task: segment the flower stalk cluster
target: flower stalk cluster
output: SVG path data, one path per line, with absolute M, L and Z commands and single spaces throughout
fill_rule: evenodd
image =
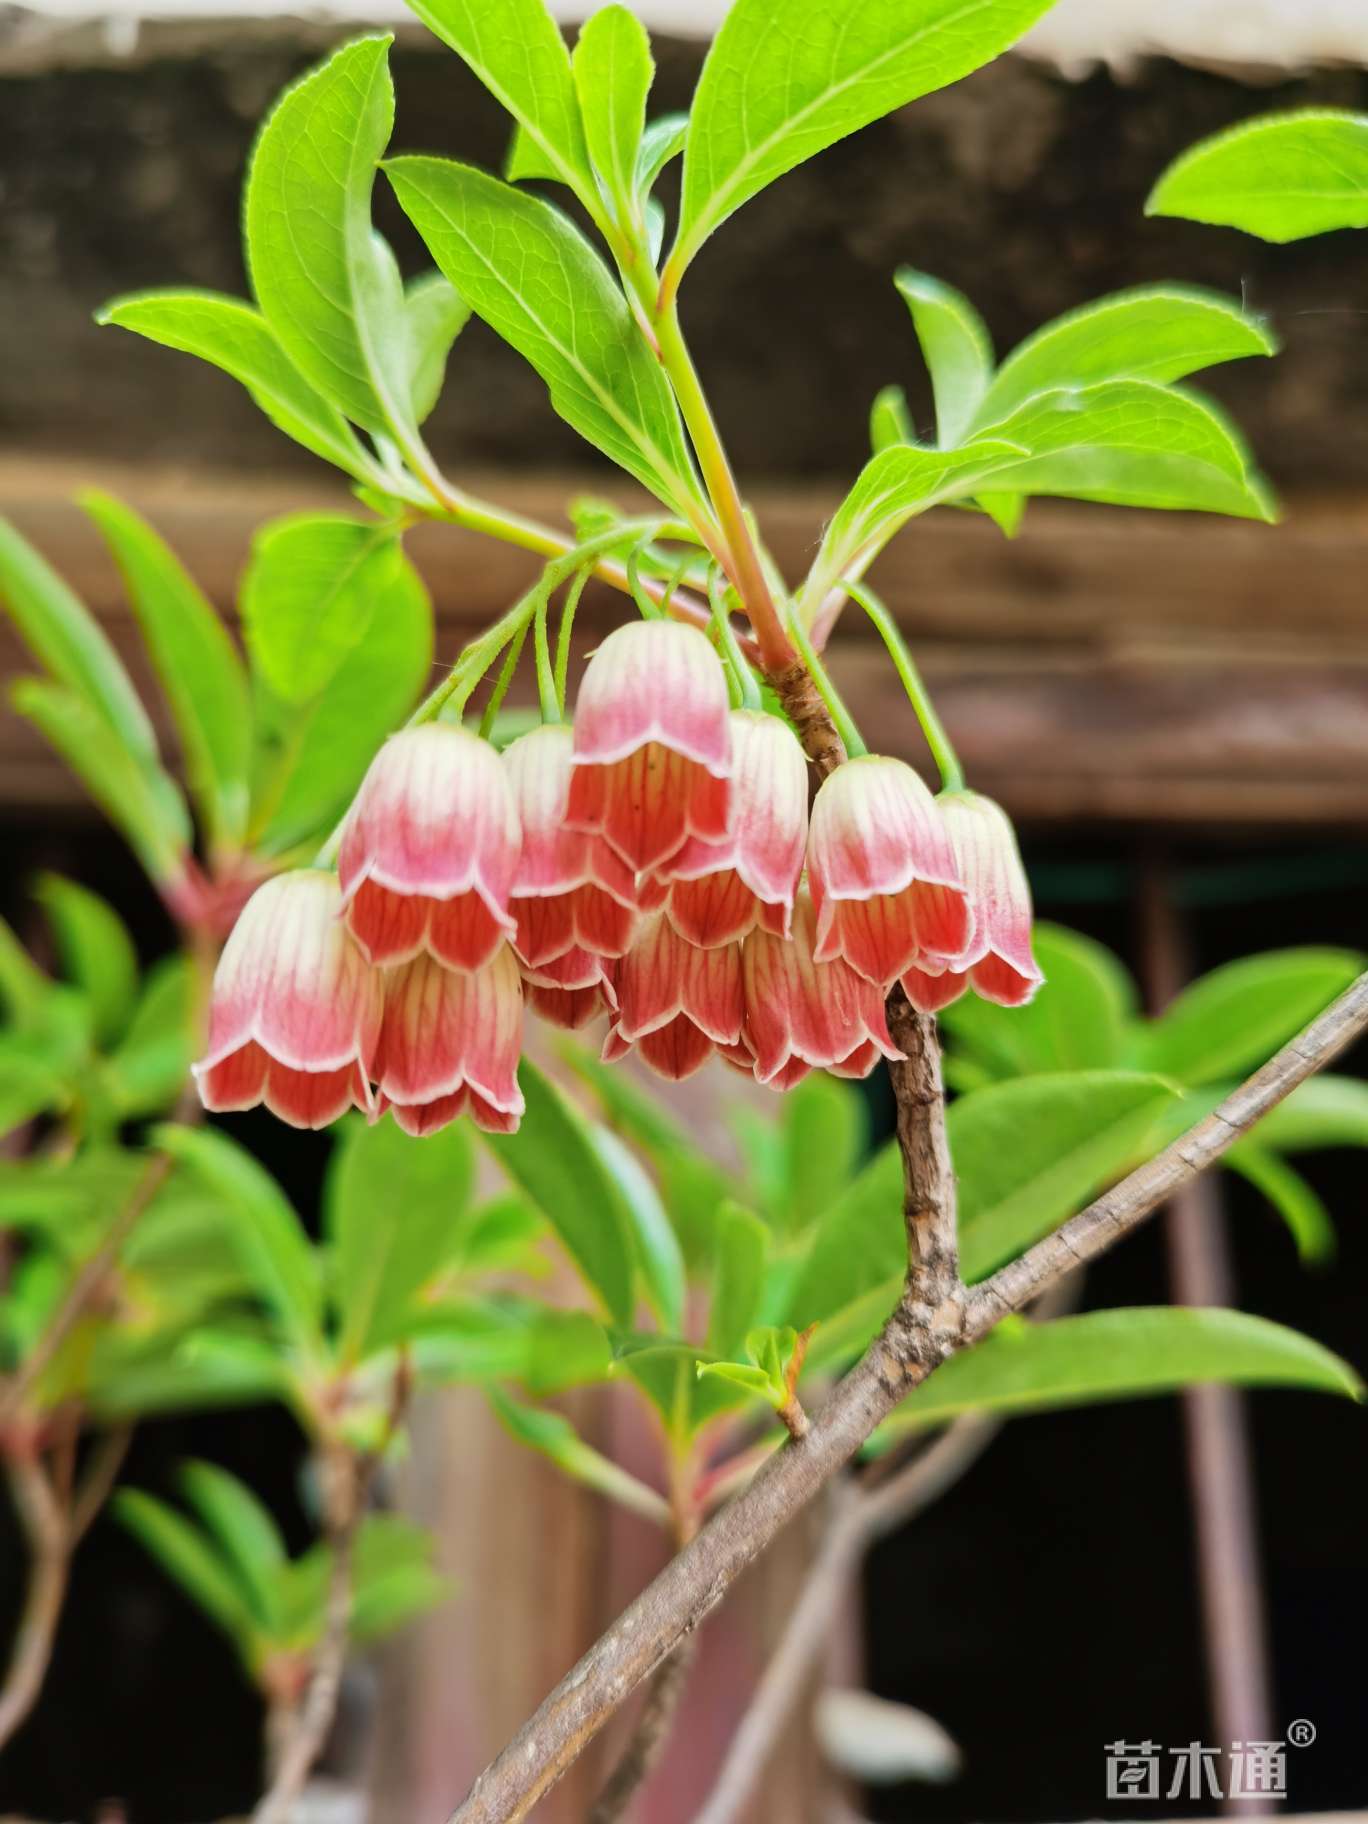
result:
M 587 663 L 571 722 L 559 720 L 560 692 L 544 692 L 547 721 L 503 750 L 455 721 L 428 720 L 392 736 L 374 760 L 339 834 L 336 877 L 320 868 L 286 874 L 257 889 L 227 943 L 214 988 L 209 1048 L 196 1073 L 206 1107 L 221 1111 L 263 1104 L 295 1126 L 322 1127 L 353 1106 L 423 1136 L 468 1113 L 486 1131 L 515 1131 L 524 1108 L 517 1075 L 525 1007 L 566 1028 L 606 1017 L 605 1060 L 633 1054 L 669 1080 L 687 1078 L 714 1054 L 766 1086 L 783 1091 L 817 1068 L 856 1078 L 900 1054 L 885 1022 L 884 999 L 897 982 L 919 1010 L 936 1011 L 969 989 L 1008 1006 L 1023 1004 L 1041 979 L 1031 952 L 1029 895 L 1009 819 L 992 801 L 962 788 L 935 796 L 903 760 L 861 753 L 824 777 L 809 811 L 809 764 L 789 722 L 759 707 L 733 707 L 727 662 L 700 629 L 654 617 L 615 629 Z

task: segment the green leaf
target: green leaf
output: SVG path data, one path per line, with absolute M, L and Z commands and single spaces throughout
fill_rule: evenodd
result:
M 1158 180 L 1145 205 L 1146 215 L 1177 216 L 1204 223 L 1233 226 L 1268 241 L 1282 243 L 1342 228 L 1368 228 L 1368 117 L 1338 110 L 1324 109 L 1275 114 L 1240 124 L 1203 141 L 1179 157 Z
M 813 1229 L 811 1242 L 792 1286 L 784 1313 L 788 1322 L 801 1329 L 815 1322 L 825 1324 L 846 1306 L 901 1276 L 906 1252 L 902 1212 L 903 1184 L 902 1163 L 895 1143 L 885 1143 Z
M 241 300 L 208 291 L 185 291 L 132 294 L 114 300 L 99 313 L 96 321 L 124 328 L 162 345 L 210 362 L 242 384 L 270 422 L 304 447 L 357 478 L 378 478 L 378 469 L 337 407 L 310 383 L 288 357 L 270 325 L 255 307 Z
M 655 1186 L 647 1171 L 614 1132 L 596 1125 L 589 1130 L 598 1156 L 616 1183 L 624 1210 L 629 1215 L 639 1269 L 649 1304 L 664 1329 L 675 1333 L 682 1330 L 686 1289 L 684 1261 L 680 1245 Z
M 40 876 L 34 891 L 51 923 L 64 974 L 87 996 L 93 1013 L 97 1040 L 106 1044 L 123 1032 L 132 1012 L 138 991 L 138 962 L 133 942 L 120 918 L 106 902 L 92 891 L 53 872 Z
M 179 1486 L 233 1571 L 251 1607 L 257 1626 L 269 1634 L 279 1625 L 279 1573 L 286 1561 L 284 1542 L 271 1515 L 246 1484 L 220 1467 L 198 1459 L 182 1463 L 178 1476 Z
M 974 493 L 976 482 L 1001 469 L 1018 467 L 1028 446 L 1013 437 L 1012 441 L 982 439 L 959 450 L 944 451 L 900 443 L 879 451 L 865 465 L 829 524 L 815 571 L 838 578 L 859 558 L 887 542 L 908 520 L 944 500 Z
M 1175 1091 L 1159 1077 L 1133 1072 L 1099 1070 L 1055 1073 L 991 1085 L 957 1099 L 947 1114 L 947 1129 L 958 1180 L 961 1265 L 966 1283 L 978 1282 L 1077 1211 L 1094 1194 L 1134 1164 Z
M 973 420 L 993 377 L 994 353 L 988 330 L 975 309 L 959 291 L 930 276 L 905 267 L 895 275 L 895 285 L 908 306 L 932 382 L 937 422 L 937 442 L 944 448 L 957 444 Z
M 1368 1147 L 1368 1081 L 1323 1072 L 1299 1086 L 1258 1124 L 1258 1144 L 1285 1153 L 1341 1146 Z
M 512 1437 L 550 1459 L 567 1475 L 628 1508 L 666 1522 L 670 1513 L 664 1500 L 635 1477 L 583 1441 L 570 1421 L 558 1413 L 528 1406 L 491 1387 L 488 1394 L 498 1418 Z
M 369 1514 L 358 1533 L 355 1548 L 352 1601 L 349 1636 L 355 1645 L 369 1645 L 450 1597 L 453 1586 L 432 1565 L 434 1546 L 431 1534 L 396 1514 Z
M 365 635 L 378 603 L 396 587 L 396 572 L 407 564 L 396 536 L 383 524 L 328 515 L 301 514 L 274 521 L 257 533 L 242 584 L 241 605 L 246 641 L 254 663 L 276 696 L 290 703 L 303 703 L 321 695 Z
M 370 1126 L 359 1120 L 346 1124 L 334 1150 L 325 1187 L 325 1219 L 335 1266 L 337 1302 L 342 1316 L 338 1350 L 345 1361 L 358 1361 L 402 1337 L 416 1297 L 439 1276 L 458 1246 L 460 1222 L 474 1185 L 475 1147 L 465 1124 L 457 1123 L 422 1141 L 407 1136 L 391 1121 Z
M 1255 355 L 1270 356 L 1277 351 L 1278 342 L 1261 320 L 1248 314 L 1239 303 L 1193 287 L 1145 286 L 1119 292 L 1058 317 L 1018 345 L 1003 362 L 972 418 L 981 425 L 995 425 L 1035 395 L 1063 387 L 1078 388 L 1115 380 L 1136 379 L 1160 384 L 1173 382 L 1211 365 Z
M 115 1517 L 145 1548 L 211 1621 L 232 1639 L 245 1656 L 249 1654 L 256 1634 L 255 1618 L 246 1595 L 231 1572 L 198 1529 L 168 1505 L 138 1490 L 124 1487 L 115 1494 L 110 1505 Z
M 158 1129 L 155 1142 L 222 1196 L 245 1271 L 293 1344 L 308 1358 L 322 1354 L 323 1295 L 318 1260 L 294 1211 L 275 1182 L 251 1156 L 218 1131 L 165 1127 Z
M 1259 1190 L 1283 1219 L 1305 1266 L 1323 1265 L 1333 1259 L 1337 1243 L 1334 1225 L 1326 1206 L 1305 1178 L 1282 1158 L 1261 1144 L 1248 1140 L 1228 1150 L 1223 1162 Z
M 148 972 L 139 998 L 120 1043 L 109 1056 L 105 1076 L 124 1117 L 152 1114 L 172 1103 L 186 1082 L 196 1045 L 197 1007 L 193 965 L 183 955 L 165 958 Z
M 621 220 L 628 218 L 636 185 L 636 164 L 645 124 L 646 103 L 655 70 L 647 32 L 636 16 L 621 5 L 610 5 L 593 14 L 581 28 L 571 62 L 590 159 L 619 208 Z
M 527 1107 L 517 1134 L 485 1136 L 486 1142 L 506 1173 L 542 1211 L 589 1285 L 599 1293 L 610 1316 L 621 1325 L 630 1324 L 634 1304 L 632 1221 L 614 1177 L 600 1158 L 588 1123 L 556 1087 L 525 1057 L 518 1073 Z
M 385 172 L 439 267 L 484 320 L 530 362 L 546 383 L 554 409 L 590 442 L 671 505 L 691 497 L 696 489 L 675 403 L 663 374 L 632 319 L 625 299 L 595 251 L 571 222 L 547 202 L 469 167 L 436 158 L 408 157 L 386 161 Z
M 707 1351 L 723 1358 L 736 1355 L 759 1312 L 769 1249 L 769 1238 L 765 1223 L 738 1203 L 727 1202 L 717 1211 L 707 1341 Z
M 0 1137 L 11 1133 L 40 1114 L 67 1108 L 72 1100 L 72 1088 L 58 1073 L 37 1063 L 27 1050 L 7 1043 L 0 1034 Z M 0 1212 L 0 1226 L 3 1226 L 3 1212 Z
M 783 1099 L 781 1126 L 783 1169 L 782 1210 L 789 1226 L 798 1231 L 823 1216 L 856 1172 L 867 1145 L 867 1124 L 862 1097 L 851 1083 L 814 1071 Z
M 692 1145 L 686 1130 L 676 1121 L 664 1102 L 615 1066 L 604 1064 L 597 1055 L 577 1040 L 567 1037 L 557 1044 L 558 1055 L 596 1095 L 609 1122 L 639 1146 L 654 1154 L 688 1148 Z
M 311 705 L 286 704 L 263 686 L 257 697 L 257 761 L 253 817 L 259 845 L 272 852 L 316 836 L 344 813 L 382 740 L 406 719 L 428 675 L 432 661 L 433 631 L 431 602 L 419 575 L 405 559 L 383 578 L 387 593 L 377 601 L 363 638 L 346 656 L 323 695 Z
M 410 364 L 410 395 L 414 422 L 423 423 L 438 402 L 444 382 L 447 360 L 452 344 L 471 315 L 469 306 L 444 276 L 433 272 L 414 281 L 405 288 L 404 309 Z
M 1062 927 L 1043 922 L 1036 925 L 1033 944 L 1046 981 L 1026 1007 L 1008 1010 L 968 994 L 939 1016 L 956 1059 L 964 1052 L 997 1079 L 1038 1072 L 1106 1068 L 1122 1064 L 1130 1025 L 1136 1014 L 1137 994 L 1132 978 L 1111 952 L 1094 941 Z
M 1017 411 L 989 427 L 992 438 L 1021 445 L 1031 453 L 1017 463 L 996 464 L 991 486 L 998 491 L 1061 496 L 1124 506 L 1221 513 L 1236 517 L 1272 520 L 1274 513 L 1266 486 L 1254 470 L 1236 431 L 1210 404 L 1176 388 L 1134 379 L 1039 394 Z
M 115 557 L 178 729 L 191 793 L 213 842 L 237 844 L 244 834 L 248 805 L 250 738 L 250 705 L 246 677 L 236 648 L 218 614 L 164 542 L 136 513 L 109 495 L 90 490 L 81 503 L 103 533 Z
M 876 454 L 890 447 L 915 442 L 915 432 L 903 388 L 893 385 L 880 389 L 871 406 L 869 427 L 871 450 Z
M 1159 1394 L 1200 1383 L 1294 1387 L 1361 1398 L 1361 1382 L 1351 1367 L 1307 1337 L 1267 1320 L 1234 1310 L 1154 1307 L 1108 1310 L 1042 1323 L 1006 1323 L 977 1346 L 951 1358 L 905 1400 L 872 1442 L 876 1453 L 916 1429 L 941 1424 L 964 1412 L 997 1412 L 1005 1416 Z
M 29 955 L 8 923 L 0 917 L 0 1008 L 10 1023 L 29 1031 L 44 1024 L 49 1011 L 54 985 Z
M 544 153 L 538 143 L 521 126 L 517 126 L 507 152 L 503 170 L 504 177 L 510 183 L 526 181 L 560 181 L 560 171 Z
M 1352 952 L 1326 948 L 1302 948 L 1245 958 L 1217 969 L 1187 988 L 1149 1028 L 1142 1045 L 1143 1065 L 1192 1086 L 1241 1075 L 1264 1062 L 1353 982 L 1363 967 L 1363 958 Z
M 89 716 L 99 719 L 128 752 L 131 762 L 157 764 L 157 744 L 150 720 L 111 642 L 85 607 L 52 568 L 9 523 L 0 518 L 0 595 L 22 638 L 53 678 L 80 699 Z
M 687 136 L 688 116 L 683 113 L 671 113 L 648 123 L 643 132 L 637 158 L 636 181 L 639 193 L 645 195 L 653 188 L 667 164 L 683 151 Z
M 669 263 L 678 274 L 716 227 L 741 204 L 779 176 L 848 134 L 989 62 L 1014 41 L 1045 11 L 1050 0 L 866 0 L 854 11 L 819 0 L 735 0 L 707 56 L 694 99 L 685 157 L 680 233 Z
M 401 279 L 390 251 L 371 229 L 371 195 L 375 171 L 393 130 L 394 98 L 387 60 L 390 35 L 367 37 L 345 46 L 287 90 L 261 129 L 252 158 L 244 201 L 245 238 L 253 288 L 267 320 L 293 364 L 352 420 L 371 432 L 395 434 L 402 445 L 413 433 L 410 359 Z
M 85 785 L 94 800 L 126 838 L 153 881 L 163 886 L 181 876 L 189 850 L 190 828 L 184 804 L 168 776 L 139 761 L 119 734 L 86 698 L 58 684 L 31 678 L 19 680 L 12 688 L 12 699 L 18 711 L 35 723 Z
M 434 34 L 456 51 L 516 122 L 547 168 L 584 198 L 594 195 L 592 177 L 570 59 L 559 30 L 542 0 L 502 0 L 494 7 L 486 0 L 410 0 L 412 10 Z

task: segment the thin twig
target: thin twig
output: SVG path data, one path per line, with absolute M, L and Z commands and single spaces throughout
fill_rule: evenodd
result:
M 36 1452 L 26 1452 L 10 1457 L 5 1466 L 11 1495 L 29 1553 L 27 1592 L 7 1670 L 0 1692 L 0 1746 L 6 1743 L 28 1717 L 39 1696 L 49 1663 L 67 1586 L 72 1543 L 68 1523 Z
M 107 1501 L 127 1454 L 133 1436 L 133 1425 L 129 1423 L 110 1428 L 92 1446 L 85 1472 L 76 1487 L 68 1521 L 72 1548 L 79 1544 Z
M 834 1488 L 832 1519 L 780 1638 L 728 1748 L 719 1776 L 693 1824 L 733 1824 L 761 1777 L 817 1663 L 829 1641 L 832 1622 L 870 1545 L 931 1506 L 983 1454 L 1002 1422 L 971 1413 L 962 1417 L 886 1480 L 867 1488 L 852 1480 L 839 1480 Z
M 526 1816 L 626 1698 L 703 1619 L 739 1575 L 850 1458 L 895 1405 L 949 1353 L 983 1337 L 1006 1313 L 1018 1310 L 1079 1265 L 1108 1250 L 1178 1188 L 1214 1162 L 1261 1117 L 1368 1028 L 1367 974 L 1204 1121 L 1028 1252 L 953 1302 L 960 1308 L 933 1311 L 929 1331 L 917 1275 L 864 1358 L 834 1389 L 801 1445 L 788 1444 L 771 1458 L 750 1484 L 652 1582 L 570 1672 L 476 1782 L 453 1816 L 452 1824 L 509 1824 Z
M 652 1677 L 642 1709 L 629 1740 L 588 1814 L 588 1824 L 617 1824 L 635 1794 L 655 1766 L 669 1738 L 670 1728 L 687 1683 L 696 1648 L 696 1636 L 683 1639 Z

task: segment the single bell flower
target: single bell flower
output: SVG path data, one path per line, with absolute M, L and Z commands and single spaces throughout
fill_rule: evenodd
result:
M 449 969 L 425 953 L 388 973 L 384 1017 L 374 1065 L 378 1110 L 391 1109 L 399 1126 L 412 1135 L 429 1135 L 467 1111 L 485 1131 L 515 1132 L 525 1105 L 517 1078 L 522 1032 L 523 991 L 516 963 L 506 944 L 479 970 Z
M 682 938 L 663 914 L 657 913 L 647 921 L 637 942 L 617 966 L 615 973 L 617 1009 L 602 1052 L 605 1061 L 616 1061 L 634 1049 L 651 1068 L 670 1080 L 681 1080 L 699 1069 L 714 1049 L 737 1045 L 742 1031 L 741 955 L 739 945 L 701 948 Z
M 361 785 L 345 824 L 337 864 L 348 928 L 373 963 L 389 965 L 405 962 L 424 951 L 451 968 L 477 970 L 490 962 L 516 926 L 507 904 L 520 849 L 520 829 L 510 783 L 493 746 L 453 724 L 430 723 L 399 731 L 383 744 Z
M 975 939 L 969 955 L 953 958 L 930 955 L 922 968 L 910 971 L 901 978 L 910 1001 L 922 1011 L 933 1012 L 950 1003 L 970 984 L 981 997 L 1010 1008 L 1027 1004 L 1044 978 L 1032 954 L 1032 900 L 1011 821 L 997 803 L 974 791 L 945 792 L 937 800 L 951 835 L 958 863 L 969 890 L 975 913 Z
M 341 901 L 337 880 L 322 871 L 300 870 L 279 875 L 258 887 L 244 907 L 225 944 L 212 984 L 207 1052 L 193 1068 L 201 1100 L 211 1112 L 241 1111 L 263 1103 L 279 1118 L 297 1127 L 322 1128 L 353 1106 L 369 1110 L 373 1104 L 368 1079 L 381 1025 L 383 994 L 380 978 L 354 943 L 340 917 Z

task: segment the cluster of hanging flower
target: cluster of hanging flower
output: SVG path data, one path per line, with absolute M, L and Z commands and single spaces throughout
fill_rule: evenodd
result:
M 257 890 L 228 939 L 214 984 L 209 1051 L 196 1070 L 204 1105 L 220 1112 L 265 1104 L 288 1123 L 320 1128 L 354 1105 L 427 1135 L 466 1111 L 487 1131 L 514 1131 L 524 1108 L 517 1080 L 524 1001 L 551 1022 L 574 1028 L 607 1013 L 606 1059 L 634 1051 L 666 1078 L 686 1078 L 714 1052 L 776 1090 L 791 1087 L 814 1067 L 857 1078 L 896 1053 L 885 1022 L 884 998 L 896 980 L 920 1010 L 938 1010 L 972 987 L 1007 1006 L 1025 1003 L 1041 978 L 1031 953 L 1029 896 L 1010 822 L 993 802 L 969 791 L 933 795 L 910 766 L 892 757 L 860 756 L 824 780 L 809 811 L 807 762 L 788 724 L 760 711 L 730 708 L 724 671 L 705 635 L 683 624 L 659 620 L 626 625 L 607 636 L 585 672 L 573 724 L 545 724 L 499 752 L 466 729 L 439 721 L 398 732 L 378 753 L 344 824 L 336 875 L 306 869 L 276 877 Z

